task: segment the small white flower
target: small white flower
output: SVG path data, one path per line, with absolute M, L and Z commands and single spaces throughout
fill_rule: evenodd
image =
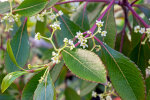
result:
M 68 43 L 69 40 L 66 38 L 64 38 L 63 42 L 66 43 Z
M 96 20 L 96 24 L 98 27 L 102 27 L 104 22 L 103 23 L 100 19 L 100 21 Z
M 75 46 L 72 40 L 69 39 L 68 45 L 69 43 L 70 47 L 69 45 L 70 49 L 71 50 L 72 50 L 76 47 Z
M 82 38 L 83 38 L 83 33 L 81 33 L 80 31 L 75 33 L 78 35 L 74 36 L 79 39 Z
M 106 99 L 107 100 L 112 100 L 111 96 L 107 96 Z
M 57 17 L 55 16 L 57 15 L 53 14 L 48 17 L 52 20 L 53 20 Z
M 47 14 L 46 10 L 45 10 L 40 14 L 43 16 Z
M 52 54 L 52 56 L 58 56 L 58 54 L 53 51 Z
M 94 91 L 92 91 L 92 97 L 96 97 L 95 98 L 97 97 L 97 93 Z
M 142 34 L 145 33 L 145 28 L 142 28 L 138 31 Z
M 69 39 L 69 43 L 68 41 L 69 45 L 73 45 L 73 41 Z
M 60 56 L 55 56 L 51 58 L 52 62 L 58 64 L 60 62 L 59 57 Z
M 15 21 L 13 17 L 11 15 L 8 19 L 9 22 L 11 23 Z
M 0 2 L 5 2 L 9 0 L 7 0 L 0 0 Z
M 84 37 L 82 38 L 80 38 L 78 42 L 81 43 L 86 43 L 87 41 L 88 40 Z
M 35 40 L 40 40 L 41 38 L 41 36 L 39 32 L 35 35 Z
M 101 29 L 102 30 L 99 26 L 97 32 L 100 33 L 101 33 Z
M 72 45 L 70 46 L 70 50 L 72 50 L 76 47 L 73 45 Z
M 146 28 L 146 33 L 149 34 L 150 34 L 150 28 Z
M 101 34 L 101 36 L 106 36 L 107 32 L 106 31 L 102 31 Z
M 134 27 L 134 31 L 135 33 L 139 32 L 140 28 L 139 24 L 138 26 L 136 26 Z
M 43 16 L 39 14 L 38 14 L 35 16 L 38 21 L 44 22 L 44 16 Z
M 61 30 L 60 26 L 60 22 L 58 21 L 55 22 L 51 25 L 49 26 L 51 27 L 55 30 L 58 30 L 56 29 Z
M 52 55 L 54 57 L 51 58 L 52 62 L 58 64 L 60 62 L 59 58 L 59 54 L 54 52 L 53 50 Z
M 91 34 L 92 32 L 91 31 L 87 31 L 87 34 Z
M 81 45 L 84 49 L 85 48 L 89 46 L 87 44 L 83 42 L 83 43 L 80 44 L 80 47 Z
M 62 13 L 64 12 L 60 11 L 55 15 L 58 16 L 62 16 L 64 14 Z

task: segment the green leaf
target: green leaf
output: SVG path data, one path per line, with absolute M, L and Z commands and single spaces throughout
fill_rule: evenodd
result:
M 145 15 L 149 20 L 150 17 L 150 12 L 149 14 L 150 10 L 150 4 L 142 4 L 137 7 L 145 14 Z
M 80 6 L 79 7 L 77 10 L 77 12 L 75 12 L 72 16 L 74 17 L 72 18 L 75 23 L 76 23 L 85 31 L 89 30 L 90 28 L 88 17 L 87 14 L 88 16 L 87 11 L 86 7 L 84 10 L 84 7 L 85 3 L 84 3 Z
M 14 55 L 10 44 L 10 39 L 8 39 L 7 44 L 7 51 L 10 58 L 13 63 L 17 66 L 19 66 L 18 63 L 17 63 Z
M 106 81 L 106 71 L 104 66 L 102 62 L 98 56 L 94 53 L 86 50 L 80 49 L 74 49 L 73 51 L 66 49 L 62 51 L 62 53 L 64 61 L 67 67 L 76 75 L 82 79 L 83 79 L 96 82 L 101 83 L 105 83 Z
M 30 48 L 28 35 L 27 32 L 27 27 L 26 23 L 23 23 L 17 32 L 13 37 L 13 38 L 10 42 L 9 48 L 6 49 L 10 49 L 10 45 L 11 45 L 12 51 L 14 53 L 10 53 L 10 50 L 8 54 L 8 52 L 6 52 L 5 60 L 6 70 L 9 72 L 15 71 L 20 69 L 12 62 L 15 62 L 13 56 L 11 55 L 11 59 L 9 55 L 9 54 L 13 54 L 14 54 L 16 61 L 17 62 L 19 66 L 24 67 L 24 66 L 26 63 L 28 59 L 29 53 L 29 48 Z
M 55 66 L 50 72 L 52 79 L 53 83 L 56 82 L 57 79 L 61 71 L 64 64 L 64 62 L 62 60 L 60 63 L 55 65 Z
M 114 14 L 114 7 L 113 5 L 109 11 L 108 9 L 108 11 L 104 17 L 103 17 L 102 21 L 104 21 L 104 26 L 102 27 L 102 31 L 103 30 L 107 31 L 107 33 L 106 37 L 104 37 L 101 39 L 105 41 L 104 42 L 110 46 L 112 48 L 116 47 L 115 46 L 115 40 L 117 31 L 115 30 L 117 29 L 116 26 Z M 99 36 L 101 35 L 99 34 L 98 34 Z
M 122 53 L 126 56 L 128 56 L 132 48 L 131 47 L 131 43 L 127 36 L 127 34 L 125 34 L 124 37 L 123 45 L 122 49 Z M 120 51 L 120 47 L 122 35 L 122 33 L 118 34 L 117 34 L 115 46 L 115 50 Z
M 150 75 L 146 80 L 146 87 L 147 95 L 150 90 Z
M 94 91 L 94 88 L 99 84 L 97 83 L 93 83 L 85 81 L 82 81 L 80 92 L 80 96 L 84 96 L 91 92 L 93 89 Z
M 87 11 L 90 25 L 95 23 L 95 22 L 99 16 L 101 11 L 102 11 L 104 7 L 104 3 L 100 3 L 90 2 L 92 3 L 88 3 L 87 7 Z
M 36 90 L 37 86 L 39 83 L 40 78 L 42 77 L 45 71 L 42 71 L 32 77 L 25 86 L 23 90 L 21 100 L 33 100 L 34 91 Z
M 65 89 L 65 100 L 81 100 L 81 97 L 75 92 L 77 91 L 74 91 L 71 87 L 70 89 L 69 87 Z
M 15 71 L 17 72 L 13 72 L 6 75 L 3 80 L 1 85 L 1 89 L 2 93 L 12 84 L 15 79 L 27 73 L 28 72 L 22 71 Z
M 48 7 L 50 7 L 57 3 L 59 0 L 50 0 L 50 1 L 47 6 Z
M 44 22 L 38 21 L 36 23 L 36 27 L 35 32 L 37 33 L 38 32 L 43 36 L 45 36 L 45 32 L 47 23 L 47 18 L 48 17 L 44 16 Z
M 1 6 L 0 13 L 1 14 L 2 14 L 10 10 L 10 6 L 9 2 L 0 2 L 0 8 Z
M 24 0 L 19 6 L 16 10 L 13 11 L 23 16 L 32 16 L 38 13 L 44 9 L 48 2 L 47 0 Z
M 150 100 L 150 90 L 147 96 L 147 99 L 145 100 Z
M 52 81 L 51 77 L 50 79 L 50 75 L 49 73 L 47 77 L 47 81 L 46 84 L 44 80 L 40 83 L 38 85 L 34 93 L 34 98 L 32 99 L 37 100 L 56 100 L 56 96 L 54 88 Z
M 134 48 L 133 49 L 130 54 L 130 59 L 136 63 L 141 71 L 144 77 L 146 76 L 146 69 L 148 66 L 148 61 L 150 57 L 150 53 L 148 53 L 150 50 L 150 49 L 147 43 L 144 45 L 142 45 L 139 41 L 139 44 Z
M 120 53 L 114 50 L 108 46 L 101 43 L 102 45 L 101 55 L 100 55 L 104 63 L 107 67 L 109 76 L 110 76 L 110 79 L 116 91 L 120 96 L 123 100 L 145 100 L 145 88 L 143 79 L 142 75 L 136 65 L 126 57 Z
M 61 17 L 59 17 L 59 22 L 60 20 L 61 26 L 60 24 L 61 30 L 59 31 L 57 31 L 55 35 L 56 35 L 56 39 L 58 44 L 58 46 L 62 46 L 64 43 L 63 42 L 64 38 L 66 38 L 71 39 L 75 37 L 76 33 L 76 32 L 81 31 L 83 30 L 77 25 L 69 19 L 67 17 L 63 16 Z
M 0 100 L 15 100 L 14 96 L 6 94 L 0 94 Z

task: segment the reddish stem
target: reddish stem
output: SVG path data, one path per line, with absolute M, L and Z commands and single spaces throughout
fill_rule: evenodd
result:
M 57 5 L 69 3 L 76 2 L 102 2 L 109 3 L 111 1 L 107 0 L 73 0 L 71 1 L 59 2 L 54 5 Z M 116 1 L 116 3 L 117 3 L 117 2 Z
M 126 5 L 128 8 L 132 13 L 144 26 L 146 28 L 150 27 L 140 16 L 136 13 L 130 5 L 128 2 Z
M 101 15 L 98 19 L 98 21 L 100 21 L 108 11 L 114 3 L 115 1 L 116 0 L 112 0 L 106 9 Z M 92 33 L 94 32 L 97 26 L 96 23 L 95 23 L 90 30 Z

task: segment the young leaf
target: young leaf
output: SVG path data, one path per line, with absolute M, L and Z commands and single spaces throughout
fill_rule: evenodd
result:
M 44 9 L 48 2 L 47 0 L 24 0 L 19 6 L 16 10 L 13 11 L 23 16 L 32 16 L 38 13 Z
M 2 93 L 12 84 L 15 79 L 27 73 L 28 72 L 22 71 L 15 71 L 17 72 L 13 72 L 6 75 L 3 80 L 1 85 L 1 89 Z
M 108 46 L 103 44 L 98 40 L 102 45 L 101 57 L 104 63 L 107 67 L 110 78 L 111 81 L 115 89 L 120 96 L 123 100 L 145 100 L 145 88 L 143 79 L 142 75 L 136 65 L 126 57 L 120 53 L 114 50 Z
M 74 49 L 73 51 L 66 49 L 62 51 L 62 53 L 64 61 L 66 65 L 72 72 L 73 73 L 79 77 L 83 79 L 96 82 L 101 83 L 106 83 L 106 71 L 104 66 L 102 62 L 98 56 L 94 53 L 86 50 L 80 49 Z
M 81 100 L 81 97 L 75 92 L 77 91 L 74 91 L 71 87 L 70 89 L 69 87 L 65 89 L 65 100 Z
M 46 84 L 44 79 L 41 83 L 39 83 L 34 93 L 34 100 L 56 100 L 56 96 L 54 88 L 52 81 L 51 77 L 50 79 L 50 75 L 49 73 L 47 77 L 47 81 Z
M 77 25 L 67 18 L 68 17 L 63 16 L 61 17 L 59 17 L 59 20 L 61 23 L 60 27 L 61 25 L 61 30 L 56 32 L 56 38 L 58 45 L 58 46 L 62 46 L 63 44 L 63 39 L 67 37 L 69 39 L 71 39 L 75 37 L 76 33 L 76 32 L 81 31 L 83 30 Z
M 12 53 L 9 52 L 11 51 L 7 52 L 6 53 L 5 60 L 6 70 L 9 72 L 15 71 L 20 69 L 16 66 L 16 65 L 15 61 L 12 55 L 13 54 L 14 54 L 16 61 L 17 62 L 19 66 L 24 67 L 24 65 L 25 65 L 29 55 L 29 48 L 30 48 L 29 44 L 29 40 L 27 32 L 27 27 L 26 23 L 23 23 L 17 32 L 13 37 L 13 38 L 10 42 L 10 45 L 8 46 L 7 50 L 8 48 L 10 51 L 10 47 L 11 44 L 12 51 L 11 49 Z M 11 56 L 9 55 L 11 54 Z

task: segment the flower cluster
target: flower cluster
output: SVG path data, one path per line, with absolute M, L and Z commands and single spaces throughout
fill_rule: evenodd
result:
M 145 33 L 150 34 L 150 28 L 143 28 L 138 25 L 134 27 L 134 32 L 137 33 L 138 33 L 138 32 L 142 34 Z
M 37 34 L 36 32 L 35 39 L 36 40 L 40 40 L 41 38 L 41 36 L 39 32 Z
M 72 40 L 70 38 L 69 40 L 66 38 L 64 38 L 63 42 L 66 44 L 64 45 L 70 48 L 70 50 L 72 50 L 76 47 L 75 46 Z
M 110 95 L 98 94 L 94 91 L 92 93 L 92 97 L 97 98 L 95 97 L 99 96 L 100 100 L 112 100 L 111 96 Z
M 63 12 L 62 11 L 58 11 L 58 13 L 56 14 L 52 13 L 52 9 L 50 12 L 48 12 L 45 10 L 40 14 L 35 15 L 35 18 L 39 21 L 44 22 L 44 16 L 49 15 L 48 18 L 51 20 L 53 20 L 59 16 L 62 16 L 63 14 Z
M 82 34 L 80 31 L 75 34 L 78 34 L 74 37 L 78 38 L 78 42 L 80 43 L 80 47 L 81 45 L 84 49 L 85 48 L 89 46 L 85 43 L 87 43 L 87 39 L 83 36 L 83 32 Z M 90 33 L 90 31 L 87 32 Z
M 146 44 L 145 43 L 148 38 L 150 43 L 150 28 L 141 28 L 139 25 L 134 27 L 134 32 L 137 33 L 138 33 L 138 32 L 142 34 L 145 33 L 147 34 L 147 36 L 145 40 L 142 44 Z
M 34 17 L 39 21 L 44 22 L 44 17 L 47 13 L 45 9 L 41 14 L 38 14 Z
M 58 21 L 55 22 L 49 26 L 54 30 L 58 30 L 56 29 L 61 30 L 60 24 L 62 24 Z
M 51 58 L 52 62 L 58 64 L 60 62 L 59 58 L 59 54 L 53 51 L 52 54 L 53 57 Z
M 9 31 L 7 32 L 14 30 L 12 29 L 13 27 L 13 23 L 18 21 L 18 20 L 20 16 L 18 14 L 14 15 L 10 13 L 8 13 L 4 15 L 5 16 L 1 18 L 0 22 L 6 22 L 6 27 L 5 31 Z
M 112 100 L 111 95 L 114 95 L 115 94 L 113 88 L 112 89 L 112 85 L 109 81 L 106 87 L 105 85 L 105 89 L 104 93 L 100 94 L 97 94 L 97 93 L 93 91 L 92 94 L 92 96 L 96 98 L 97 96 L 101 99 L 99 100 Z
M 101 21 L 96 20 L 96 24 L 98 28 L 98 31 L 96 32 L 101 33 L 101 36 L 104 37 L 106 36 L 107 32 L 106 31 L 102 31 L 102 28 L 100 27 L 103 27 L 104 22 L 100 20 Z

